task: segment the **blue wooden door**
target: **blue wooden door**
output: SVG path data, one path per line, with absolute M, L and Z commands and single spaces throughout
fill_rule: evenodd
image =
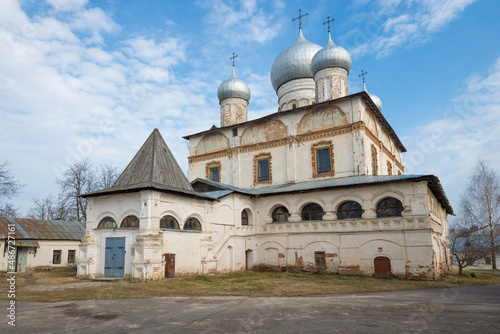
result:
M 17 250 L 17 272 L 22 273 L 26 272 L 27 262 L 28 247 L 18 247 Z
M 125 237 L 121 238 L 106 238 L 105 257 L 105 277 L 124 277 L 125 248 Z

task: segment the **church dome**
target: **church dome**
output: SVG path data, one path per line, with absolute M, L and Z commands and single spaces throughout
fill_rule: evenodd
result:
M 326 68 L 339 67 L 346 69 L 348 73 L 351 68 L 352 64 L 352 60 L 350 55 L 348 51 L 341 47 L 334 44 L 329 34 L 327 43 L 326 43 L 325 47 L 318 51 L 312 59 L 311 64 L 311 70 L 314 75 L 319 71 Z
M 240 98 L 245 100 L 249 102 L 251 96 L 251 92 L 249 86 L 243 81 L 239 79 L 236 75 L 234 67 L 233 66 L 233 71 L 231 76 L 226 80 L 222 82 L 218 88 L 217 93 L 218 98 L 219 102 L 225 99 L 230 98 Z
M 364 83 L 363 89 L 370 97 L 379 110 L 380 111 L 382 111 L 382 103 L 381 99 L 377 96 L 368 92 L 366 88 L 366 86 Z
M 313 78 L 313 74 L 311 71 L 311 61 L 313 57 L 321 48 L 319 45 L 307 41 L 303 35 L 301 30 L 299 30 L 299 35 L 294 43 L 289 47 L 280 53 L 275 60 L 272 66 L 271 73 L 271 79 L 275 92 L 283 84 L 294 79 L 303 78 Z

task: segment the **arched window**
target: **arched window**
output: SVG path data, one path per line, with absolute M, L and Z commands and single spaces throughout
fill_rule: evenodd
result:
M 354 201 L 350 201 L 344 203 L 340 205 L 337 211 L 337 219 L 348 219 L 359 218 L 361 217 L 363 212 L 362 208 L 360 204 Z
M 312 203 L 307 205 L 302 209 L 302 220 L 322 220 L 322 218 L 325 214 L 322 207 L 316 203 Z
M 121 224 L 120 228 L 139 228 L 139 219 L 135 216 L 131 215 L 124 218 Z
M 272 214 L 272 218 L 273 222 L 281 222 L 288 221 L 288 217 L 290 216 L 289 212 L 286 207 L 282 206 L 280 206 L 274 210 Z
M 197 218 L 191 217 L 192 218 L 188 218 L 184 225 L 184 230 L 188 230 L 201 231 L 201 224 Z
M 117 228 L 117 225 L 115 220 L 111 217 L 107 216 L 108 217 L 104 217 L 99 223 L 97 228 L 100 229 L 113 229 Z
M 167 215 L 168 216 L 163 216 L 160 220 L 160 228 L 163 229 L 171 229 L 180 230 L 180 228 L 178 222 L 173 216 Z
M 401 202 L 398 200 L 394 198 L 387 198 L 383 200 L 377 205 L 377 217 L 386 217 L 401 216 L 401 213 L 404 209 Z
M 241 212 L 241 225 L 247 226 L 248 224 L 249 226 L 249 218 L 247 210 L 246 209 Z

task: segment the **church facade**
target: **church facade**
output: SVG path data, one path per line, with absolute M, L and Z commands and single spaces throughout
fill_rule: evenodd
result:
M 88 199 L 87 225 L 78 263 L 78 275 L 83 276 L 129 277 L 147 280 L 180 275 L 221 273 L 265 267 L 279 269 L 294 268 L 343 274 L 436 278 L 451 267 L 447 215 L 453 212 L 438 178 L 432 175 L 405 175 L 401 156 L 406 149 L 382 114 L 382 101 L 364 88 L 360 93 L 349 94 L 348 77 L 352 59 L 345 49 L 334 44 L 330 37 L 324 48 L 307 41 L 300 30 L 297 40 L 276 58 L 271 71 L 271 80 L 278 97 L 278 112 L 248 122 L 248 106 L 251 95 L 249 87 L 233 73 L 217 90 L 221 111 L 221 126 L 183 137 L 189 141 L 189 170 L 186 178 L 159 132 L 156 128 L 112 187 L 84 195 Z

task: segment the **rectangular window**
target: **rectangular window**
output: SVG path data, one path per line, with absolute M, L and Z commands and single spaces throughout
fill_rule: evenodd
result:
M 326 267 L 325 258 L 325 252 L 323 251 L 319 252 L 315 252 L 315 263 L 316 267 L 322 268 Z
M 74 250 L 68 250 L 68 264 L 75 263 L 75 255 L 76 251 Z
M 371 149 L 372 175 L 377 175 L 378 173 L 377 153 L 377 150 L 374 145 L 371 145 Z
M 54 250 L 53 253 L 53 264 L 61 264 L 61 257 L 62 251 L 60 250 Z
M 492 261 L 490 256 L 486 256 L 485 259 L 485 264 L 487 265 L 491 265 L 491 263 Z
M 316 150 L 317 175 L 318 174 L 323 173 L 327 173 L 331 172 L 331 159 L 330 148 L 325 148 L 327 149 L 320 149 Z
M 214 167 L 209 169 L 209 176 L 211 181 L 219 182 L 219 167 Z
M 267 181 L 271 180 L 270 179 L 269 174 L 269 161 L 268 159 L 264 159 L 262 160 L 258 160 L 258 166 L 257 164 L 258 174 L 258 182 Z
M 388 175 L 392 175 L 392 164 L 389 162 L 387 162 L 387 169 Z
M 233 137 L 237 137 L 238 135 L 238 129 L 237 128 L 233 128 L 232 132 L 233 130 Z

